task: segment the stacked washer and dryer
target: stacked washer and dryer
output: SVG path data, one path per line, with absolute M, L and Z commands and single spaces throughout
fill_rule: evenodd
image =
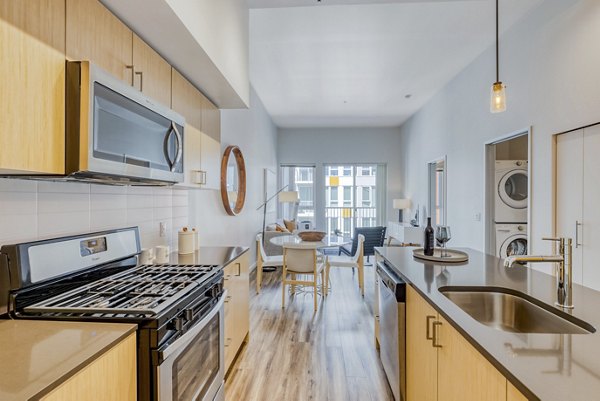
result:
M 495 231 L 497 255 L 502 258 L 513 255 L 523 255 L 527 253 L 527 215 L 528 193 L 528 160 L 497 160 L 495 164 Z

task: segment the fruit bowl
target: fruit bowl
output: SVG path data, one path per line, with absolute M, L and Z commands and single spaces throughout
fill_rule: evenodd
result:
M 321 231 L 304 231 L 297 234 L 303 241 L 314 242 L 320 241 L 325 237 L 326 233 Z

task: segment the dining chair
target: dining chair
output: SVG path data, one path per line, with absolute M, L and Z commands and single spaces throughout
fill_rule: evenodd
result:
M 282 298 L 282 308 L 285 308 L 285 298 L 286 286 L 290 284 L 293 295 L 297 285 L 312 286 L 314 291 L 313 295 L 314 301 L 314 311 L 317 312 L 318 282 L 318 277 L 321 276 L 321 293 L 325 295 L 325 270 L 323 260 L 315 248 L 306 248 L 296 244 L 286 244 L 283 248 Z M 296 275 L 301 275 L 312 276 L 313 280 L 298 280 Z
M 262 242 L 262 234 L 258 234 L 256 237 L 256 252 L 257 256 L 256 275 L 256 294 L 260 293 L 260 290 L 262 285 L 262 281 L 263 267 L 277 267 L 283 265 L 283 255 L 267 256 Z
M 327 256 L 326 263 L 326 284 L 325 294 L 327 295 L 329 283 L 329 278 L 331 266 L 335 266 L 356 268 L 358 271 L 358 281 L 360 290 L 363 297 L 364 297 L 364 250 L 365 236 L 359 233 L 357 240 L 357 247 L 354 256 L 349 257 L 345 256 Z
M 386 230 L 386 226 L 379 226 L 375 227 L 358 227 L 354 229 L 354 235 L 352 243 L 340 247 L 338 255 L 344 254 L 350 256 L 354 256 L 356 252 L 358 243 L 357 237 L 362 234 L 365 238 L 363 255 L 367 257 L 367 263 L 369 260 L 369 256 L 375 255 L 374 248 L 383 246 L 385 240 Z

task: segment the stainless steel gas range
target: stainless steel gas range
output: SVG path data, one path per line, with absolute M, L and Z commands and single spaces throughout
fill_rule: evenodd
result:
M 137 255 L 141 252 L 138 227 L 129 228 L 4 246 L 0 249 L 0 316 L 18 319 L 51 319 L 137 323 L 138 399 L 144 401 L 224 401 L 224 306 L 223 273 L 218 265 L 137 265 Z

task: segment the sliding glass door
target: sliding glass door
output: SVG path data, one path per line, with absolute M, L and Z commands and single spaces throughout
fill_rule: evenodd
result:
M 325 227 L 327 233 L 339 233 L 345 236 L 352 236 L 355 227 L 371 227 L 382 223 L 383 209 L 382 204 L 379 200 L 381 190 L 385 191 L 383 177 L 378 177 L 378 173 L 384 176 L 385 166 L 370 164 L 355 164 L 335 165 L 324 165 L 325 197 Z

